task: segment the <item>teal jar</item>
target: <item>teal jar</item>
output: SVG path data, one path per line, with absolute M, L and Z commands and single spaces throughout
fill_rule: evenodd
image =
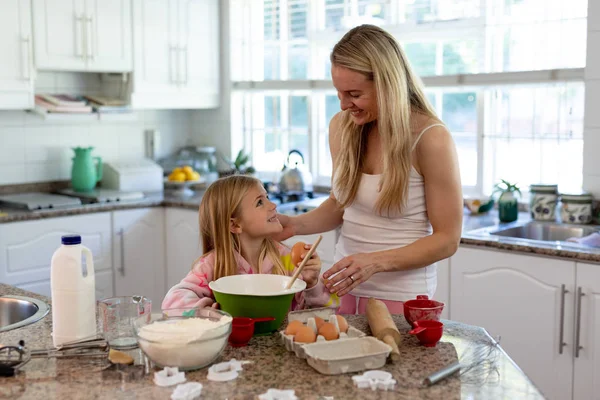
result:
M 499 219 L 501 223 L 502 222 L 507 223 L 516 221 L 518 218 L 518 203 L 516 198 L 513 192 L 508 192 L 508 191 L 501 194 L 498 200 Z

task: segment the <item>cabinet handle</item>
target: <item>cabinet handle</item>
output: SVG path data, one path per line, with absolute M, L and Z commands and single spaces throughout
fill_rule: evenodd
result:
M 577 298 L 576 325 L 575 348 L 575 357 L 578 358 L 580 350 L 584 348 L 580 345 L 581 323 L 581 317 L 582 299 L 585 295 L 583 292 L 581 287 L 578 287 L 577 294 Z
M 21 40 L 22 44 L 22 51 L 23 73 L 23 80 L 30 80 L 30 40 L 29 36 L 23 36 Z
M 122 227 L 119 232 L 120 238 L 120 248 L 121 246 L 120 257 L 121 264 L 119 270 L 119 271 L 122 277 L 126 276 L 125 275 L 125 259 L 124 254 L 125 250 L 124 235 L 124 230 Z
M 85 60 L 85 36 L 84 17 L 75 15 L 75 46 L 76 56 L 80 56 L 81 58 Z M 80 26 L 78 30 L 78 22 Z M 79 37 L 79 43 L 77 42 Z M 79 35 L 76 33 L 79 32 Z
M 187 46 L 183 48 L 182 51 L 184 51 L 184 72 L 185 70 L 184 77 L 184 82 L 183 80 L 184 85 L 187 85 L 188 81 L 188 50 Z
M 93 16 L 89 16 L 85 18 L 86 24 L 86 42 L 87 40 L 86 49 L 86 55 L 94 62 L 95 44 L 95 40 L 94 42 L 95 36 L 93 26 Z
M 559 354 L 563 354 L 563 347 L 567 345 L 564 341 L 564 325 L 565 303 L 565 296 L 567 292 L 568 294 L 568 290 L 566 290 L 565 284 L 561 284 L 561 296 L 560 317 L 559 340 Z
M 174 65 L 177 61 L 177 50 L 176 46 L 170 45 L 169 48 L 169 75 L 170 83 L 177 83 L 177 69 Z M 172 55 L 175 53 L 175 56 Z

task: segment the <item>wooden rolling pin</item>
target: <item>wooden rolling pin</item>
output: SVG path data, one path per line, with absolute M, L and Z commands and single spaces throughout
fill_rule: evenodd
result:
M 367 303 L 366 310 L 367 319 L 373 336 L 392 347 L 391 358 L 394 362 L 399 360 L 400 356 L 398 346 L 401 340 L 401 336 L 397 327 L 391 316 L 387 307 L 382 301 L 372 298 L 370 298 Z

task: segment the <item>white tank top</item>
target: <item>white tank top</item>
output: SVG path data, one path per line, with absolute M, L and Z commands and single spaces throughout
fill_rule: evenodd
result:
M 366 253 L 387 250 L 406 246 L 433 232 L 427 213 L 423 178 L 412 166 L 409 177 L 408 198 L 402 214 L 396 212 L 386 216 L 379 215 L 374 208 L 379 194 L 378 187 L 381 175 L 362 174 L 356 196 L 353 203 L 345 209 L 341 233 L 336 246 L 334 262 L 356 253 Z M 437 265 L 433 264 L 425 267 L 406 271 L 383 272 L 372 275 L 370 279 L 356 287 L 350 294 L 359 297 L 373 297 L 386 300 L 403 301 L 414 299 L 417 295 L 426 294 L 432 299 L 437 285 Z M 442 124 L 434 124 L 425 128 L 417 137 L 413 145 L 413 150 L 424 133 L 433 126 L 445 126 Z

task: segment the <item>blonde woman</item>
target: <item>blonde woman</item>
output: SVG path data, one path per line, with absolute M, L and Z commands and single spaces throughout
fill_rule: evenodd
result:
M 291 260 L 290 249 L 271 239 L 272 235 L 281 232 L 283 228 L 277 217 L 276 206 L 268 200 L 266 192 L 259 180 L 245 175 L 235 175 L 215 181 L 206 191 L 200 204 L 200 230 L 205 254 L 196 261 L 187 275 L 181 282 L 170 289 L 162 303 L 162 309 L 217 306 L 208 285 L 212 281 L 229 275 L 262 273 L 267 274 L 292 275 L 295 268 Z M 307 262 L 300 276 L 307 284 L 307 289 L 297 294 L 292 303 L 292 309 L 316 306 L 339 307 L 339 297 L 330 293 L 319 280 L 321 262 L 316 252 Z
M 342 297 L 342 305 L 337 312 L 347 314 L 364 313 L 367 299 L 371 297 L 383 300 L 392 313 L 401 314 L 403 302 L 422 294 L 434 295 L 437 283 L 436 262 L 454 254 L 459 244 L 462 226 L 462 198 L 460 177 L 455 146 L 448 130 L 437 117 L 426 97 L 419 79 L 412 71 L 405 54 L 392 36 L 377 26 L 363 25 L 352 29 L 336 44 L 331 53 L 332 79 L 340 100 L 341 111 L 332 118 L 329 128 L 329 140 L 333 166 L 332 190 L 329 198 L 317 209 L 297 217 L 279 216 L 285 231 L 277 236 L 282 239 L 295 235 L 325 232 L 341 226 L 341 234 L 335 250 L 335 264 L 323 274 L 328 289 Z

